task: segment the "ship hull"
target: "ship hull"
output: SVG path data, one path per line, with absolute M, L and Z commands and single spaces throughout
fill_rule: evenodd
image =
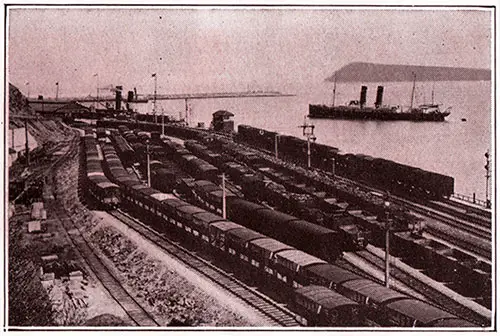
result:
M 309 118 L 316 118 L 342 119 L 353 120 L 384 120 L 394 121 L 398 120 L 413 121 L 445 121 L 445 117 L 449 115 L 449 113 L 409 113 L 404 112 L 400 113 L 394 111 L 386 108 L 374 109 L 376 108 L 360 108 L 332 107 L 321 105 L 309 105 Z

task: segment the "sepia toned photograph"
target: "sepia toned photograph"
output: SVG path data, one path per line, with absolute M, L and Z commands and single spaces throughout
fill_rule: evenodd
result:
M 4 331 L 132 330 L 137 331 L 387 331 L 460 332 L 496 331 L 495 142 L 496 6 L 389 6 L 71 5 L 5 5 L 4 170 Z

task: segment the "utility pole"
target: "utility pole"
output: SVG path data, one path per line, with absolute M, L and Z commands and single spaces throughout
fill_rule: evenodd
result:
M 389 283 L 390 279 L 390 250 L 389 245 L 390 235 L 391 223 L 389 217 L 389 212 L 387 211 L 386 214 L 385 235 L 385 287 L 388 288 L 390 287 Z M 390 205 L 390 201 L 385 201 L 384 204 L 387 209 Z
M 305 116 L 304 119 L 304 124 L 298 127 L 303 129 L 303 135 L 307 137 L 307 167 L 310 168 L 311 166 L 311 156 L 310 143 L 312 139 L 313 143 L 316 139 L 314 135 L 314 125 L 308 123 L 307 120 L 307 116 Z
M 96 77 L 96 112 L 99 104 L 99 76 L 97 72 L 95 75 L 94 73 L 94 77 Z
M 153 107 L 153 113 L 155 117 L 155 123 L 157 123 L 156 110 L 157 92 L 157 76 L 155 72 L 152 76 L 154 79 L 154 83 L 155 85 L 154 90 Z
M 29 87 L 30 83 L 28 82 L 26 82 L 27 90 L 27 97 L 28 101 L 30 97 L 30 85 Z
M 149 144 L 149 140 L 146 141 L 146 145 L 147 163 L 147 184 L 150 188 L 151 187 L 150 170 L 150 159 Z
M 27 117 L 24 121 L 25 131 L 25 142 L 26 160 L 26 165 L 29 166 L 30 164 L 30 155 L 29 151 L 28 134 L 28 121 Z
M 486 176 L 485 174 L 486 180 L 486 186 L 485 190 L 486 200 L 486 207 L 489 208 L 491 207 L 491 203 L 489 199 L 489 180 L 491 176 L 490 169 L 490 163 L 489 152 L 488 150 L 485 154 L 486 160 L 486 165 L 484 166 L 486 171 Z
M 164 120 L 164 111 L 162 108 L 162 133 L 163 137 L 165 135 L 164 130 L 164 125 L 165 127 Z
M 185 119 L 186 125 L 189 125 L 189 111 L 188 100 L 186 97 L 185 102 Z
M 222 210 L 222 215 L 223 219 L 225 219 L 227 218 L 226 209 L 226 196 L 225 179 L 225 173 L 222 173 Z
M 58 100 L 58 96 L 59 86 L 59 82 L 56 82 L 56 95 L 55 100 Z

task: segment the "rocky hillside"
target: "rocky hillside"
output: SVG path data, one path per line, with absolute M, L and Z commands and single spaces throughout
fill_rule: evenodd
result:
M 37 120 L 30 119 L 28 122 L 28 131 L 36 140 L 37 144 L 42 144 L 50 140 L 57 141 L 58 137 L 69 131 L 63 127 L 59 121 L 49 120 L 41 118 Z M 17 87 L 9 83 L 9 129 L 24 127 L 24 119 L 14 118 L 20 114 L 24 115 L 28 114 L 34 116 L 38 115 L 30 108 L 26 97 L 21 93 Z
M 355 62 L 347 65 L 338 70 L 325 80 L 332 82 L 336 81 L 338 82 L 390 82 L 413 81 L 413 73 L 416 73 L 416 81 L 468 81 L 491 80 L 491 70 L 487 69 L 462 68 L 452 67 L 421 66 L 413 65 L 400 65 L 382 64 Z
M 34 114 L 33 110 L 29 106 L 27 98 L 20 92 L 18 88 L 13 85 L 9 83 L 9 111 L 10 115 L 25 114 Z

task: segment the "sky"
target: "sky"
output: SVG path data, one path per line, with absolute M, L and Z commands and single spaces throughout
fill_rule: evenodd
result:
M 335 8 L 319 7 L 157 7 L 150 8 L 103 7 L 11 7 L 8 12 L 7 43 L 8 81 L 19 88 L 25 95 L 55 97 L 57 81 L 60 96 L 77 96 L 96 95 L 97 86 L 122 85 L 126 91 L 136 87 L 139 94 L 152 94 L 154 89 L 153 73 L 157 74 L 158 93 L 214 92 L 219 91 L 268 90 L 292 91 L 298 88 L 321 82 L 339 68 L 351 62 L 491 68 L 492 9 L 470 8 L 438 8 L 402 9 L 374 7 Z

